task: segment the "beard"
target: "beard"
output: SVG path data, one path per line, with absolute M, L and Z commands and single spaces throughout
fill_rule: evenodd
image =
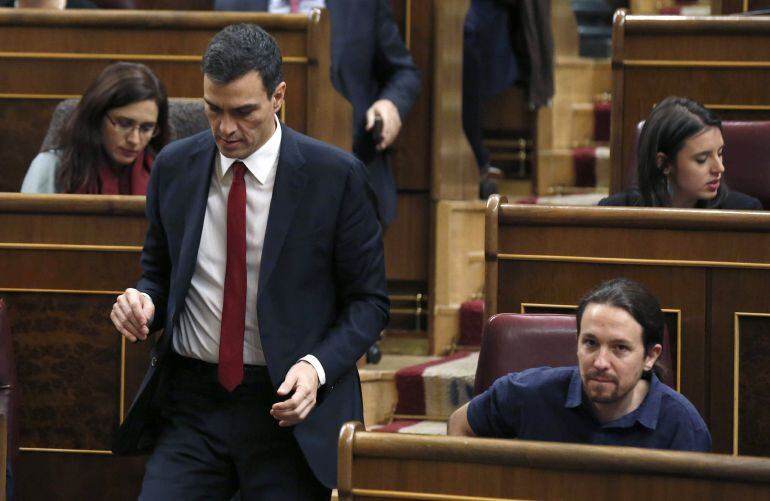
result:
M 612 404 L 624 398 L 632 388 L 625 389 L 621 389 L 617 378 L 598 372 L 593 372 L 586 375 L 584 386 L 586 394 L 590 401 L 594 403 L 605 404 Z M 595 381 L 598 376 L 603 381 Z

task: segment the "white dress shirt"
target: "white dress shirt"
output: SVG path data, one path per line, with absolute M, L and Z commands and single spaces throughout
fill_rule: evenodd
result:
M 269 0 L 268 12 L 273 13 L 290 13 L 290 0 Z M 313 8 L 325 8 L 325 0 L 299 0 L 299 12 L 306 12 Z
M 218 364 L 227 249 L 227 201 L 233 178 L 231 166 L 240 159 L 227 158 L 220 153 L 216 158 L 209 190 L 205 215 L 195 268 L 173 340 L 173 349 L 183 356 Z M 266 228 L 278 163 L 282 133 L 279 121 L 276 116 L 276 130 L 269 140 L 249 157 L 240 160 L 245 164 L 246 206 L 246 241 L 247 296 L 244 341 L 244 363 L 251 365 L 266 365 L 265 357 L 260 340 L 257 313 L 257 302 L 258 280 Z M 325 384 L 325 375 L 322 366 L 314 355 L 302 357 L 316 369 L 321 384 Z

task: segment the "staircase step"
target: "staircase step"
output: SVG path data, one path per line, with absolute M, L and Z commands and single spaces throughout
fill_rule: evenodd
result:
M 573 151 L 569 149 L 540 150 L 538 158 L 538 182 L 537 193 L 541 196 L 548 196 L 558 194 L 568 188 L 575 186 L 575 176 L 573 158 Z M 597 152 L 596 159 L 596 167 L 597 191 L 605 191 L 609 181 L 609 149 L 605 147 L 596 148 Z
M 447 435 L 447 421 L 411 420 L 397 420 L 387 425 L 379 426 L 368 428 L 370 431 L 396 433 L 403 433 L 427 435 Z
M 377 425 L 381 425 L 391 421 L 396 407 L 397 395 L 395 380 L 396 371 L 402 368 L 432 361 L 441 358 L 434 356 L 420 356 L 384 354 L 382 358 L 378 364 L 368 364 L 358 370 L 361 382 L 364 412 L 364 423 L 367 428 Z
M 459 352 L 438 360 L 401 369 L 396 373 L 396 386 L 398 393 L 398 399 L 395 416 L 398 419 L 416 419 L 445 420 L 458 407 L 469 401 L 472 396 L 476 367 L 478 363 L 478 352 Z

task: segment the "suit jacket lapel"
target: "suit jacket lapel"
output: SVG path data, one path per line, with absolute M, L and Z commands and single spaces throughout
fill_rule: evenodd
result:
M 181 244 L 176 279 L 173 283 L 177 284 L 176 290 L 175 313 L 181 310 L 182 303 L 185 299 L 194 270 L 197 257 L 206 209 L 211 177 L 215 161 L 215 156 L 217 149 L 212 136 L 208 133 L 198 144 L 199 148 L 191 153 L 189 160 L 189 171 L 185 176 L 181 176 L 177 182 L 180 184 L 179 189 L 175 191 L 180 203 L 187 204 L 189 208 L 186 214 L 184 224 L 184 232 Z
M 296 206 L 300 203 L 302 190 L 306 181 L 306 174 L 302 168 L 305 163 L 305 159 L 299 151 L 294 131 L 282 124 L 282 137 L 276 176 L 267 224 L 260 266 L 258 292 L 258 298 L 264 289 L 276 265 L 282 247 L 292 221 Z

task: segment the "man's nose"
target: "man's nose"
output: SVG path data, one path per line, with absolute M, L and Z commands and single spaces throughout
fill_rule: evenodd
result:
M 227 137 L 231 135 L 236 131 L 237 127 L 235 121 L 231 118 L 224 114 L 220 120 L 218 126 L 219 131 L 220 135 Z
M 607 348 L 600 348 L 597 352 L 593 364 L 595 368 L 603 370 L 609 368 L 609 354 Z

